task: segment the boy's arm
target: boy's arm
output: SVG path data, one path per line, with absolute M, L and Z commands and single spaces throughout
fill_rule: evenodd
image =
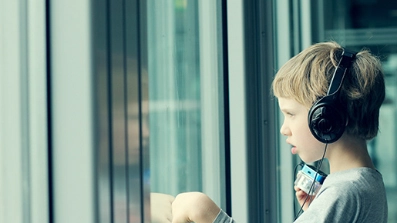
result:
M 217 217 L 221 210 L 208 196 L 202 193 L 198 192 L 189 192 L 187 193 L 182 193 L 176 196 L 175 200 L 172 204 L 172 210 L 173 218 L 172 223 L 184 223 L 188 222 L 203 223 L 212 223 Z
M 172 207 L 172 202 L 174 201 L 174 197 L 170 195 L 166 194 L 158 193 L 151 193 L 150 196 L 151 218 L 151 222 L 155 222 L 158 223 L 162 222 L 166 223 L 171 222 L 172 218 L 172 211 L 171 213 Z

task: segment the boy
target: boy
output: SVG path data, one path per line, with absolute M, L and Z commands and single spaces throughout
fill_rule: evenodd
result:
M 366 50 L 361 51 L 356 54 L 350 53 L 334 42 L 317 43 L 306 49 L 288 61 L 279 71 L 276 75 L 272 85 L 274 94 L 278 98 L 279 106 L 284 116 L 284 122 L 280 130 L 281 134 L 287 136 L 286 142 L 292 146 L 291 152 L 298 155 L 304 162 L 309 163 L 328 159 L 330 167 L 330 173 L 325 180 L 319 192 L 315 195 L 308 197 L 307 193 L 295 186 L 296 196 L 304 211 L 294 222 L 343 222 L 378 223 L 387 222 L 387 204 L 385 190 L 381 174 L 375 169 L 367 150 L 366 140 L 374 138 L 378 134 L 379 114 L 379 109 L 385 97 L 385 86 L 380 61 Z M 173 203 L 173 222 L 186 222 L 193 221 L 197 223 L 226 222 L 234 222 L 205 195 L 200 193 L 185 193 L 177 196 Z

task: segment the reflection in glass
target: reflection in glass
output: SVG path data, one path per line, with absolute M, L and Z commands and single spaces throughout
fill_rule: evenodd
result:
M 150 186 L 152 192 L 168 194 L 173 196 L 186 191 L 202 191 L 208 193 L 220 205 L 224 204 L 223 188 L 224 184 L 223 175 L 223 152 L 224 147 L 223 132 L 223 81 L 220 18 L 220 5 L 219 1 L 204 0 L 198 1 L 177 0 L 173 1 L 153 1 L 147 1 L 148 25 L 148 62 L 149 96 L 150 162 Z

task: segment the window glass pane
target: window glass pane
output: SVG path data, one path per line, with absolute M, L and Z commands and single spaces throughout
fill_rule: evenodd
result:
M 221 191 L 224 183 L 223 166 L 224 137 L 223 132 L 223 98 L 222 39 L 220 15 L 220 1 L 204 0 L 197 1 L 189 0 L 161 1 L 149 0 L 147 5 L 148 31 L 148 64 L 149 98 L 149 113 L 150 177 L 151 191 L 173 195 L 187 191 L 203 191 L 210 195 L 219 205 L 223 206 L 224 198 Z

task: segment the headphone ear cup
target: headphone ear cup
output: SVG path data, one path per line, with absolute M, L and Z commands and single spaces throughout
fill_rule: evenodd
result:
M 318 101 L 313 105 L 309 111 L 308 120 L 310 130 L 314 137 L 321 142 L 326 143 L 332 143 L 338 140 L 343 134 L 345 130 L 346 124 L 346 118 L 343 107 L 337 104 L 332 100 L 330 96 L 326 96 Z

